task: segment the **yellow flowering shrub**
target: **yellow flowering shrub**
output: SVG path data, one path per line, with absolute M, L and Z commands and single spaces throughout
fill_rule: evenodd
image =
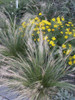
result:
M 63 16 L 61 17 L 58 16 L 57 18 L 52 18 L 51 21 L 48 21 L 44 19 L 40 19 L 42 18 L 36 16 L 34 19 L 30 19 L 26 22 L 23 22 L 22 25 L 21 29 L 20 29 L 23 34 L 23 30 L 27 28 L 29 25 L 34 26 L 33 29 L 32 33 L 31 34 L 34 41 L 38 43 L 40 41 L 39 36 L 40 32 L 42 32 L 43 36 L 43 40 L 46 40 L 48 43 L 50 47 L 51 48 L 52 48 L 57 45 L 62 47 L 64 56 L 65 54 L 68 55 L 72 50 L 72 44 L 69 40 L 72 38 L 74 38 L 75 40 L 75 28 L 72 22 L 68 21 L 70 22 L 65 23 L 65 20 Z M 75 61 L 71 62 L 73 61 L 69 61 L 68 64 L 70 65 L 74 62 L 75 65 Z M 42 16 L 42 13 L 39 13 L 39 16 Z M 31 28 L 32 27 L 28 28 L 31 29 Z M 65 42 L 68 41 L 70 42 Z

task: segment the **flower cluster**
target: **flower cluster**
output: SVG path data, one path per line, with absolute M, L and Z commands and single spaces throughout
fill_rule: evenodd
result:
M 75 64 L 75 55 L 69 57 L 69 61 L 68 64 L 71 65 Z
M 34 26 L 32 34 L 31 34 L 33 39 L 35 42 L 39 42 L 40 40 L 39 35 L 41 31 L 43 35 L 43 40 L 46 40 L 48 43 L 50 47 L 51 48 L 52 48 L 57 45 L 62 47 L 63 51 L 64 54 L 68 55 L 72 50 L 72 43 L 68 42 L 66 43 L 64 42 L 70 39 L 75 37 L 75 28 L 72 22 L 68 21 L 70 22 L 65 23 L 65 20 L 63 16 L 61 17 L 58 16 L 57 18 L 52 18 L 51 21 L 48 21 L 40 18 L 41 15 L 42 17 L 42 13 L 39 13 L 39 15 L 32 19 L 29 19 L 28 22 L 23 22 L 22 24 L 22 28 L 20 28 L 20 31 L 23 32 L 23 29 L 27 29 L 25 28 L 29 26 L 29 25 Z M 31 28 L 30 26 L 29 30 Z
M 72 51 L 72 45 L 68 43 L 69 44 L 63 44 L 62 46 L 63 50 L 64 48 L 63 53 L 67 55 Z

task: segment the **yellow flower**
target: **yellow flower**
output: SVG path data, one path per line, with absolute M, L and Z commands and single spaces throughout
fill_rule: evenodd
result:
M 51 23 L 49 22 L 46 24 L 51 25 Z
M 46 30 L 49 32 L 52 30 L 50 29 Z
M 63 37 L 66 39 L 69 37 L 67 35 Z
M 46 40 L 49 42 L 51 40 Z
M 75 55 L 73 55 L 73 59 L 75 59 Z
M 39 25 L 36 21 L 35 25 L 38 26 Z
M 25 23 L 27 22 L 23 22 L 22 25 L 23 29 L 24 28 L 26 27 Z
M 59 25 L 54 25 L 54 28 L 57 28 L 58 26 Z
M 66 53 L 67 56 L 72 50 L 73 49 L 68 49 Z
M 51 44 L 52 46 L 56 46 L 55 45 L 53 41 L 50 41 L 49 44 Z
M 63 22 L 65 20 L 63 16 L 62 15 L 61 19 Z
M 31 22 L 33 25 L 35 22 L 34 18 Z M 29 24 L 28 23 L 28 25 L 29 25 Z
M 59 23 L 60 21 L 60 17 L 58 15 L 57 20 Z
M 68 44 L 71 49 L 72 45 L 70 44 Z
M 58 15 L 57 20 L 58 24 L 62 25 L 62 23 L 59 16 Z
M 72 61 L 69 61 L 68 64 L 71 65 L 72 65 Z
M 48 43 L 52 44 L 55 42 L 51 41 Z
M 34 36 L 34 34 L 31 35 Z
M 43 37 L 45 38 L 46 41 L 48 38 L 48 36 Z
M 62 22 L 60 22 L 62 21 L 58 22 L 62 27 Z
M 75 26 L 73 24 L 70 26 Z
M 39 42 L 40 40 L 38 37 L 37 41 Z
M 40 22 L 40 19 L 38 19 L 37 22 Z
M 37 34 L 41 33 L 39 32 L 41 31 L 37 31 Z
M 64 48 L 65 50 L 66 46 L 65 43 L 64 45 L 63 43 L 62 48 Z
M 33 40 L 36 41 L 36 39 Z
M 75 64 L 75 60 L 74 59 L 73 64 Z
M 52 31 L 55 31 L 55 29 L 52 29 Z
M 52 42 L 52 46 L 55 46 L 54 42 L 53 44 Z
M 66 53 L 66 51 L 63 51 L 63 53 Z
M 38 29 L 36 28 L 32 29 L 35 31 Z
M 46 20 L 42 20 L 42 23 L 44 23 L 48 25 L 52 25 L 50 24 L 52 23 Z
M 60 33 L 63 34 L 62 30 Z
M 41 14 L 43 13 L 39 13 L 39 16 L 43 15 Z
M 23 29 L 21 28 L 19 28 L 20 32 L 23 32 Z
M 52 18 L 52 21 L 55 21 L 55 18 Z
M 74 32 L 73 37 L 75 37 L 75 33 Z
M 54 37 L 52 37 L 52 40 L 56 40 L 56 38 Z
M 68 24 L 66 24 L 66 26 L 71 26 Z
M 64 27 L 62 26 L 61 26 L 62 28 Z
M 23 22 L 22 25 L 25 25 L 26 22 Z
M 71 33 L 73 32 L 69 32 L 69 35 L 73 34 Z
M 49 26 L 46 26 L 46 28 L 49 28 Z
M 67 22 L 70 24 L 72 24 L 72 22 Z
M 22 28 L 19 28 L 19 30 L 22 30 Z
M 38 20 L 40 18 L 36 17 L 35 16 L 35 20 Z
M 44 26 L 45 24 L 41 22 L 39 22 L 39 26 Z
M 71 29 L 67 28 L 66 27 L 66 31 L 69 31 Z
M 45 27 L 40 28 L 43 30 L 45 30 Z
M 68 34 L 68 32 L 65 32 L 65 34 Z

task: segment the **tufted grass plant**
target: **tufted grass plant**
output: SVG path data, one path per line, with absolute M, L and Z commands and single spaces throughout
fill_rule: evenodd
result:
M 30 100 L 52 100 L 52 96 L 56 95 L 57 92 L 62 88 L 63 88 L 69 91 L 71 90 L 75 90 L 75 85 L 73 85 L 69 83 L 62 79 L 62 78 L 66 76 L 67 74 L 72 73 L 72 70 L 74 71 L 72 68 L 71 70 L 71 66 L 67 66 L 66 61 L 68 57 L 67 54 L 64 58 L 62 51 L 62 48 L 54 47 L 54 49 L 53 50 L 49 50 L 49 46 L 48 46 L 46 41 L 43 40 L 42 32 L 40 32 L 40 36 L 39 37 L 41 41 L 40 41 L 38 46 L 36 46 L 35 42 L 30 38 L 27 42 L 26 44 L 28 49 L 27 50 L 27 58 L 26 58 L 19 56 L 20 58 L 19 60 L 15 60 L 11 59 L 9 62 L 9 64 L 10 66 L 4 70 L 3 69 L 4 75 L 2 72 L 2 76 L 0 82 L 4 82 L 3 83 L 2 85 L 7 86 L 14 90 L 19 92 L 19 96 L 15 99 L 17 100 L 21 100 L 26 98 L 27 96 L 29 99 Z
M 1 28 L 0 29 L 0 46 L 1 44 L 0 49 L 0 53 L 1 53 L 6 56 L 14 57 L 18 57 L 17 53 L 18 54 L 20 54 L 24 56 L 25 55 L 25 51 L 24 51 L 26 47 L 25 42 L 25 38 L 22 38 L 22 35 L 20 34 L 19 27 L 20 26 L 16 25 L 16 18 L 14 19 L 14 23 L 12 20 L 9 14 L 9 18 L 10 18 L 8 22 L 6 23 L 5 19 L 3 18 L 2 21 L 4 19 L 5 25 L 7 27 Z
M 28 35 L 31 33 L 32 33 L 34 26 L 34 24 L 32 27 L 30 23 L 30 26 L 27 26 L 27 28 L 22 30 L 22 28 L 18 25 L 16 23 L 16 17 L 14 18 L 14 22 L 12 19 L 9 13 L 6 11 L 6 13 L 9 17 L 9 20 L 7 17 L 4 13 L 2 13 L 4 17 L 1 16 L 2 21 L 1 22 L 3 21 L 6 27 L 0 27 L 0 46 L 1 44 L 0 49 L 0 53 L 6 56 L 9 56 L 14 58 L 19 56 L 18 55 L 18 54 L 22 56 L 26 56 L 25 48 L 26 50 L 27 48 L 26 43 L 25 42 L 29 40 L 29 37 L 32 37 Z M 26 20 L 28 20 L 27 17 L 29 16 L 26 16 Z M 29 17 L 34 17 L 30 15 Z M 29 27 L 31 26 L 32 28 Z

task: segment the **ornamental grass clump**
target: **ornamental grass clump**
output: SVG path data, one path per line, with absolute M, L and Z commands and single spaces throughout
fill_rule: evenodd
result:
M 6 56 L 14 57 L 18 57 L 18 54 L 25 56 L 25 49 L 26 47 L 25 42 L 25 38 L 22 38 L 22 36 L 20 34 L 18 25 L 16 25 L 16 19 L 14 19 L 14 23 L 10 17 L 10 14 L 9 16 L 10 20 L 8 21 L 6 19 L 6 21 L 2 18 L 4 21 L 6 25 L 6 27 L 2 28 L 0 28 L 0 53 Z M 7 23 L 5 22 L 7 21 Z
M 3 69 L 4 74 L 2 73 L 0 82 L 1 82 L 3 86 L 7 86 L 14 90 L 19 92 L 19 96 L 15 99 L 17 100 L 21 100 L 26 98 L 27 96 L 29 99 L 30 100 L 52 100 L 52 96 L 56 95 L 57 92 L 62 88 L 64 88 L 68 90 L 75 90 L 75 85 L 73 85 L 69 83 L 62 79 L 62 78 L 66 76 L 67 74 L 72 73 L 72 69 L 74 72 L 74 69 L 70 67 L 72 66 L 67 66 L 66 61 L 68 57 L 67 54 L 64 58 L 62 51 L 62 48 L 57 49 L 55 46 L 53 50 L 49 50 L 49 46 L 47 45 L 47 41 L 45 40 L 44 42 L 42 32 L 40 32 L 40 34 L 39 38 L 40 38 L 39 44 L 37 47 L 34 41 L 30 37 L 26 44 L 27 44 L 27 49 L 28 47 L 26 54 L 27 52 L 27 58 L 26 58 L 19 56 L 21 58 L 17 60 L 10 59 L 9 64 L 10 66 L 4 70 Z

